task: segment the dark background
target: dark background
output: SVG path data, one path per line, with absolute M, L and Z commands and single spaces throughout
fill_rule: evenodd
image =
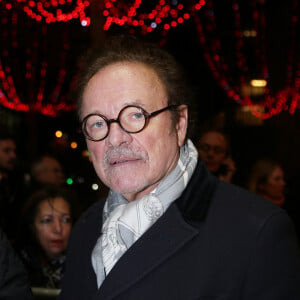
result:
M 192 137 L 195 142 L 201 130 L 211 126 L 226 131 L 231 139 L 232 156 L 235 161 L 238 169 L 235 180 L 237 184 L 243 185 L 249 170 L 254 161 L 263 156 L 272 157 L 283 166 L 288 181 L 300 183 L 298 172 L 300 165 L 300 143 L 299 108 L 293 115 L 286 111 L 265 120 L 258 119 L 249 113 L 243 111 L 239 105 L 229 98 L 213 77 L 205 59 L 203 50 L 198 41 L 198 33 L 192 18 L 165 33 L 158 31 L 145 35 L 135 30 L 137 36 L 159 44 L 173 54 L 184 68 L 196 97 L 196 127 Z M 97 13 L 98 7 L 91 5 L 89 13 L 93 17 L 91 26 L 85 28 L 80 25 L 78 20 L 73 20 L 67 23 L 56 23 L 47 25 L 47 35 L 42 34 L 42 22 L 38 23 L 27 16 L 19 10 L 17 32 L 18 47 L 11 47 L 12 38 L 9 24 L 1 24 L 1 32 L 0 51 L 9 50 L 10 56 L 1 58 L 3 63 L 12 65 L 16 85 L 21 98 L 26 103 L 33 101 L 31 92 L 38 86 L 38 80 L 30 86 L 20 77 L 24 72 L 25 51 L 33 45 L 33 40 L 37 39 L 39 54 L 33 67 L 38 71 L 43 55 L 48 59 L 48 69 L 44 100 L 47 101 L 47 92 L 57 77 L 58 58 L 64 42 L 63 35 L 67 36 L 69 47 L 65 68 L 68 72 L 62 91 L 65 100 L 73 102 L 71 85 L 81 57 L 87 49 L 96 44 L 101 46 L 107 36 L 132 30 L 132 28 L 114 25 L 105 33 L 101 29 L 102 20 Z M 8 127 L 15 135 L 17 139 L 20 165 L 24 170 L 28 169 L 29 162 L 37 155 L 44 152 L 51 152 L 59 158 L 66 170 L 67 175 L 75 180 L 84 177 L 87 184 L 98 181 L 88 159 L 82 155 L 85 148 L 85 143 L 79 130 L 76 112 L 59 112 L 55 117 L 47 116 L 35 111 L 29 112 L 15 111 L 0 105 L 0 125 Z M 289 34 L 292 1 L 263 1 L 267 20 L 265 43 L 272 87 L 274 93 L 284 86 L 289 42 L 291 38 Z M 234 25 L 232 18 L 231 1 L 214 0 L 214 6 L 218 29 L 217 33 L 222 43 L 223 54 L 230 67 L 235 63 L 233 40 Z M 247 29 L 251 25 L 249 12 L 251 0 L 239 1 L 242 15 L 242 27 Z M 243 49 L 248 59 L 247 63 L 251 72 L 255 73 L 256 62 L 252 54 L 256 46 L 249 40 Z M 56 139 L 55 130 L 62 130 L 64 134 L 62 139 Z M 77 141 L 78 149 L 70 149 L 70 141 Z M 298 27 L 295 50 L 299 50 L 299 25 Z M 238 82 L 236 70 L 232 69 L 231 77 Z M 4 45 L 3 32 L 9 32 Z M 3 3 L 0 2 L 1 16 L 3 16 Z M 203 7 L 198 13 L 202 18 L 204 13 Z M 299 63 L 299 53 L 295 60 L 295 64 Z M 6 12 L 9 19 L 12 12 Z M 47 53 L 43 54 L 42 49 L 46 49 Z M 180 1 L 186 3 L 191 1 Z

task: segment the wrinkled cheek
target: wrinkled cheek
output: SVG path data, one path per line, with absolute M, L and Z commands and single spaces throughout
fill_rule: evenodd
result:
M 101 163 L 93 162 L 93 166 L 97 175 L 101 181 L 107 185 L 108 181 L 107 182 L 108 175 L 106 174 L 106 170 L 102 165 L 101 166 L 102 162 Z
M 104 155 L 102 147 L 99 146 L 102 146 L 96 143 L 102 143 L 100 142 L 90 142 L 90 140 L 87 144 L 88 152 L 89 150 L 90 159 L 91 159 L 93 164 L 99 164 L 101 161 Z
M 102 173 L 103 167 L 103 160 L 99 158 L 101 157 L 98 155 L 96 155 L 89 147 L 88 151 L 89 149 L 90 156 L 90 160 L 92 164 L 95 171 L 100 179 L 102 180 L 103 176 L 103 171 Z

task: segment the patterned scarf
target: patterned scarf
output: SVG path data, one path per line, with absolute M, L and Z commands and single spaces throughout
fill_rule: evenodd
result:
M 102 233 L 97 241 L 92 253 L 92 264 L 97 277 L 97 283 L 99 288 L 104 279 L 119 259 L 127 250 L 148 229 L 160 218 L 170 205 L 174 201 L 181 195 L 193 173 L 197 163 L 197 150 L 189 139 L 186 144 L 180 148 L 180 156 L 176 166 L 159 184 L 155 190 L 139 199 L 129 203 L 125 198 L 111 190 L 104 206 L 103 217 Z

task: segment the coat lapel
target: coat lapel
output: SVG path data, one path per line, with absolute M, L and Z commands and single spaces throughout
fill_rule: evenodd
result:
M 176 205 L 172 204 L 165 214 L 123 255 L 113 268 L 93 299 L 110 299 L 116 297 L 125 290 L 127 289 L 148 274 L 175 253 L 197 234 L 198 230 L 186 223 Z
M 94 300 L 99 299 L 105 300 L 114 298 L 124 291 L 129 288 L 167 260 L 170 257 L 175 254 L 187 243 L 195 236 L 199 233 L 199 228 L 192 225 L 194 221 L 198 222 L 204 219 L 207 211 L 217 183 L 217 179 L 208 172 L 202 161 L 200 161 L 187 187 L 179 199 L 171 205 L 164 215 L 146 232 L 140 238 L 136 243 L 131 246 L 115 265 L 97 292 L 92 299 Z
M 85 272 L 86 276 L 82 280 L 84 281 L 84 285 L 89 294 L 93 294 L 97 287 L 97 281 L 95 272 L 92 265 L 91 259 L 91 255 L 97 241 L 101 234 L 102 214 L 104 204 L 104 200 L 100 202 L 96 203 L 92 209 L 89 209 L 87 213 L 85 213 L 81 220 L 81 232 L 84 237 L 83 239 L 85 243 L 78 251 L 80 251 L 83 262 L 83 267 L 86 271 Z

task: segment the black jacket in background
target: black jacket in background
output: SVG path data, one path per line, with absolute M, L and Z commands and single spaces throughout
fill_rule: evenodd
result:
M 33 299 L 31 291 L 28 280 L 28 277 L 24 267 L 1 229 L 0 232 L 0 300 L 28 300 Z

